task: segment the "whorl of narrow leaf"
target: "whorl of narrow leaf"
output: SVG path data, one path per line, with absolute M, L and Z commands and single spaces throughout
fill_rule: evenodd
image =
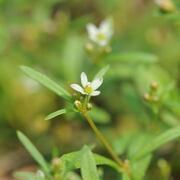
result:
M 61 158 L 62 161 L 64 162 L 68 162 L 72 164 L 71 169 L 68 170 L 70 170 L 79 169 L 81 165 L 81 161 L 80 157 L 81 155 L 81 151 L 75 151 L 77 152 L 73 152 L 66 154 L 64 154 Z M 96 165 L 106 165 L 113 168 L 118 171 L 120 172 L 122 170 L 118 167 L 120 166 L 113 161 L 103 156 L 93 153 L 96 163 Z
M 63 88 L 58 84 L 53 81 L 45 75 L 40 73 L 41 72 L 38 72 L 31 68 L 24 66 L 22 66 L 20 67 L 23 72 L 31 78 L 37 81 L 44 86 L 54 92 L 58 95 L 69 101 L 70 101 L 71 97 L 69 93 Z
M 48 175 L 49 170 L 48 165 L 44 158 L 32 143 L 22 132 L 18 131 L 17 130 L 17 135 L 20 141 L 24 146 L 26 149 L 31 155 L 34 159 L 41 167 Z

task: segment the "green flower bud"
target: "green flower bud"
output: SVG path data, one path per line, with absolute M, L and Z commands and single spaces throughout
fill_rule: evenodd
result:
M 82 103 L 78 100 L 77 99 L 74 103 L 77 109 L 80 111 L 82 110 Z
M 87 105 L 87 110 L 91 110 L 92 109 L 92 105 L 93 104 L 89 103 Z
M 62 160 L 59 158 L 54 158 L 52 161 L 52 166 L 55 171 L 60 169 L 62 166 Z
M 86 43 L 85 48 L 85 49 L 88 54 L 92 54 L 93 50 L 94 52 L 94 47 L 92 43 L 88 42 L 90 43 Z
M 173 12 L 175 9 L 175 7 L 172 1 L 170 0 L 155 0 L 155 2 L 159 7 L 161 12 L 166 13 Z
M 149 93 L 145 93 L 143 97 L 145 101 L 148 101 L 148 103 L 151 99 L 151 97 Z
M 158 83 L 155 81 L 154 81 L 150 84 L 150 87 L 153 91 L 157 91 L 158 87 Z

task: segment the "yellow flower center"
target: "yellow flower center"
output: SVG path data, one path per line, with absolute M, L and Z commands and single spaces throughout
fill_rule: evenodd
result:
M 93 92 L 93 88 L 89 85 L 87 85 L 84 89 L 85 93 L 90 94 Z
M 97 35 L 97 39 L 100 40 L 105 40 L 106 38 L 105 34 L 101 33 L 98 33 Z

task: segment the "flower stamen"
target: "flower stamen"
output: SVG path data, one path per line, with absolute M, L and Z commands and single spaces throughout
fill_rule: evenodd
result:
M 84 92 L 88 94 L 91 94 L 93 91 L 93 87 L 92 89 L 91 85 L 87 85 L 84 89 Z
M 105 34 L 100 32 L 100 33 L 97 34 L 97 39 L 101 41 L 102 40 L 106 40 L 106 38 L 107 38 Z

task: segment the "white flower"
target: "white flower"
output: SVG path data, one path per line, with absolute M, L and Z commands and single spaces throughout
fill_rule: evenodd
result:
M 108 44 L 112 36 L 113 32 L 112 23 L 110 19 L 109 19 L 102 21 L 99 27 L 99 28 L 95 26 L 96 25 L 90 23 L 90 24 L 87 25 L 87 29 L 88 35 L 90 40 L 96 43 L 101 46 L 104 46 Z
M 82 88 L 80 85 L 76 84 L 71 84 L 71 88 L 72 88 L 77 91 L 81 93 L 81 94 L 93 96 L 96 96 L 100 94 L 100 91 L 96 91 L 101 85 L 103 82 L 103 78 L 94 79 L 92 82 L 89 82 L 87 76 L 83 71 L 81 74 L 81 80 Z

